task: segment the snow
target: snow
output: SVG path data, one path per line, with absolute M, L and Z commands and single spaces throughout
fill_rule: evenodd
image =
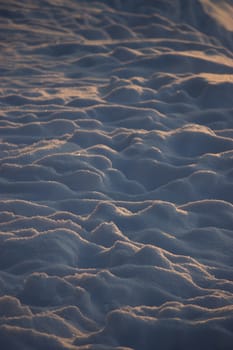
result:
M 0 345 L 6 350 L 88 350 L 151 350 L 156 348 L 166 350 L 184 349 L 231 350 L 233 342 L 233 125 L 232 119 L 233 103 L 233 6 L 231 0 L 150 1 L 146 0 L 123 1 L 45 0 L 37 2 L 30 0 L 5 0 L 0 3 L 0 221 Z

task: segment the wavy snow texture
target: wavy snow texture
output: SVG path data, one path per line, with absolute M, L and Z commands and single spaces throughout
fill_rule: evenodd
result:
M 233 6 L 231 1 L 198 0 L 184 1 L 115 0 L 101 1 L 4 0 L 0 5 L 0 65 L 1 73 L 0 106 L 0 345 L 6 350 L 76 350 L 133 350 L 232 349 L 233 337 L 233 125 L 232 119 L 233 103 Z

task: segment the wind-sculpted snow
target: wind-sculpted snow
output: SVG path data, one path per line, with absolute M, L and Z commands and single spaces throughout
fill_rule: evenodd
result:
M 0 6 L 0 217 L 0 347 L 5 350 L 88 350 L 161 350 L 231 350 L 233 342 L 233 71 L 233 6 L 231 1 L 198 0 L 182 1 L 117 0 L 99 1 L 70 0 L 64 1 L 3 0 Z

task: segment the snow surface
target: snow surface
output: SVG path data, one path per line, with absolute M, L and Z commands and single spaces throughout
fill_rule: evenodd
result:
M 127 350 L 197 350 L 231 350 L 233 345 L 233 85 L 233 1 L 195 0 L 110 0 L 106 1 L 56 0 L 1 0 L 0 5 L 0 247 L 0 348 L 6 350 Z

